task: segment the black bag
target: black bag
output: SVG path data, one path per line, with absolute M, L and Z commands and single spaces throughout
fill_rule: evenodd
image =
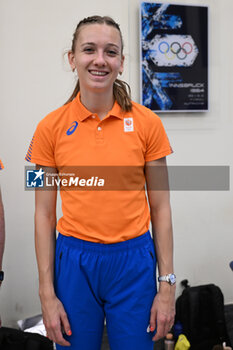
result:
M 219 287 L 218 287 L 213 284 L 208 284 L 195 287 L 187 287 L 176 301 L 176 321 L 174 322 L 180 321 L 183 327 L 183 333 L 185 334 L 191 345 L 191 350 L 212 350 L 213 346 L 225 342 L 229 344 L 226 327 L 224 312 L 224 300 L 223 295 Z
M 0 349 L 3 350 L 53 350 L 53 342 L 51 341 L 47 338 L 39 334 L 34 333 L 24 332 L 23 331 L 11 328 L 1 327 L 0 330 Z

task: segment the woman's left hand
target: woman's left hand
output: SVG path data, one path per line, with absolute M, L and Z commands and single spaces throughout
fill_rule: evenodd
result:
M 152 305 L 150 319 L 150 323 L 151 331 L 156 329 L 156 333 L 152 340 L 155 341 L 159 340 L 161 338 L 165 337 L 172 327 L 174 322 L 175 314 L 175 285 L 172 286 L 165 282 L 161 282 L 160 285 L 159 291 L 155 297 Z

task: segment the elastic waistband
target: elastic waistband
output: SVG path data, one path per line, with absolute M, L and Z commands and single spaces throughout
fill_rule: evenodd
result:
M 152 241 L 150 231 L 147 231 L 146 233 L 142 235 L 135 238 L 120 242 L 116 243 L 107 244 L 101 243 L 92 242 L 83 240 L 70 236 L 65 236 L 60 233 L 59 234 L 58 239 L 60 243 L 72 247 L 85 250 L 86 251 L 94 251 L 99 252 L 103 254 L 109 253 L 113 253 L 115 251 L 126 251 L 124 250 L 141 247 Z

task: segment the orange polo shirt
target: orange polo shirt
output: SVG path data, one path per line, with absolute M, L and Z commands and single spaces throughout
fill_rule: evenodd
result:
M 134 101 L 132 111 L 124 113 L 116 101 L 111 111 L 100 121 L 98 114 L 93 114 L 84 107 L 80 101 L 80 93 L 76 98 L 68 104 L 59 108 L 48 115 L 38 124 L 25 159 L 30 162 L 45 166 L 57 168 L 62 174 L 75 172 L 79 182 L 71 189 L 61 184 L 61 194 L 63 216 L 58 220 L 57 229 L 61 234 L 78 238 L 89 241 L 104 243 L 114 243 L 140 236 L 149 229 L 150 219 L 150 213 L 144 187 L 145 181 L 143 169 L 146 162 L 164 157 L 173 153 L 160 118 L 150 110 Z M 103 179 L 101 186 L 95 188 L 93 181 L 98 182 Z M 87 187 L 88 179 L 92 187 Z
M 0 170 L 4 169 L 4 166 L 1 160 L 0 161 Z

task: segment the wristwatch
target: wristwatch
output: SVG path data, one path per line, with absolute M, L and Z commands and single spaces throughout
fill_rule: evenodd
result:
M 4 279 L 4 272 L 2 271 L 0 271 L 0 285 Z
M 176 282 L 176 278 L 175 274 L 166 274 L 168 275 L 160 276 L 158 277 L 158 281 L 161 282 L 166 282 L 170 284 L 170 285 L 174 285 Z

